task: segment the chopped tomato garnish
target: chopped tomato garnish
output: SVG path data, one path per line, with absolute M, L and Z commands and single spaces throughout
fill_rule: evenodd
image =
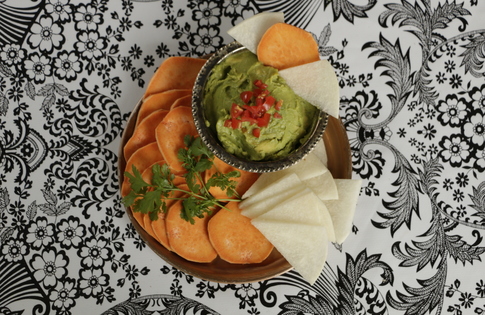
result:
M 261 128 L 268 126 L 272 117 L 280 119 L 282 116 L 278 111 L 281 109 L 283 102 L 282 100 L 277 101 L 270 93 L 267 89 L 268 86 L 260 80 L 255 80 L 253 83 L 255 87 L 252 91 L 244 91 L 240 93 L 240 98 L 244 104 L 240 105 L 233 103 L 230 110 L 230 118 L 224 122 L 224 126 L 236 129 L 242 128 L 242 122 L 249 122 L 249 125 L 257 125 L 258 127 L 252 129 L 252 134 L 256 137 L 260 136 Z M 267 112 L 274 106 L 276 111 L 272 115 Z M 248 132 L 245 126 L 242 130 L 244 132 Z
M 265 84 L 260 80 L 255 80 L 253 84 L 257 87 L 264 90 L 265 89 L 269 86 Z
M 234 103 L 233 103 L 231 107 L 231 118 L 236 118 L 242 115 L 244 111 L 240 106 Z
M 252 131 L 253 136 L 257 137 L 258 139 L 260 136 L 261 130 L 259 129 L 261 128 L 254 128 Z
M 263 90 L 258 88 L 255 88 L 253 91 L 253 95 L 256 99 L 257 98 L 262 94 Z
M 241 121 L 245 121 L 250 123 L 251 124 L 256 124 L 257 122 L 257 120 L 252 114 L 249 110 L 245 110 L 241 117 Z M 253 107 L 251 106 L 250 106 L 248 107 Z
M 275 108 L 276 110 L 280 110 L 283 104 L 283 100 L 280 100 L 276 102 Z
M 269 92 L 268 90 L 263 90 L 258 96 L 258 98 L 263 99 L 265 99 L 267 96 L 268 98 Z
M 271 118 L 271 115 L 269 113 L 265 113 L 263 116 L 257 119 L 257 125 L 260 127 L 264 127 L 268 126 L 269 122 Z
M 248 104 L 250 101 L 253 95 L 253 92 L 249 91 L 245 91 L 240 94 L 241 101 L 242 99 L 243 103 Z
M 242 121 L 238 119 L 234 118 L 232 118 L 231 121 L 231 127 L 234 129 L 239 129 L 241 125 Z
M 269 105 L 270 107 L 273 106 L 274 102 L 275 104 L 275 98 L 272 96 L 268 95 L 265 99 L 265 102 L 264 103 Z
M 248 105 L 243 105 L 243 108 L 246 110 L 245 113 L 247 112 L 250 117 L 254 118 L 258 118 L 260 117 L 266 112 L 264 108 L 261 103 L 261 105 L 256 105 L 252 106 Z

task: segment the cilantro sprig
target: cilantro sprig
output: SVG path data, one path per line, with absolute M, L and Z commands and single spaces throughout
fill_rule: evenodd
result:
M 133 165 L 132 170 L 133 174 L 125 171 L 125 175 L 129 180 L 131 187 L 130 193 L 123 198 L 124 206 L 131 207 L 134 212 L 141 212 L 149 215 L 151 220 L 157 220 L 159 214 L 168 212 L 166 200 L 182 200 L 183 206 L 180 217 L 193 224 L 195 217 L 203 218 L 206 213 L 210 214 L 215 207 L 224 207 L 225 203 L 231 201 L 241 201 L 240 197 L 235 189 L 237 182 L 230 179 L 241 176 L 239 171 L 234 171 L 224 174 L 217 171 L 205 182 L 203 173 L 212 168 L 214 155 L 203 143 L 199 137 L 195 138 L 187 135 L 184 139 L 185 148 L 179 150 L 178 157 L 186 171 L 184 175 L 188 190 L 174 184 L 175 175 L 170 170 L 167 164 L 152 166 L 152 175 L 151 184 L 146 182 L 137 168 Z M 228 199 L 216 199 L 209 193 L 210 187 L 217 187 L 226 192 Z M 178 197 L 176 192 L 182 192 L 186 196 Z

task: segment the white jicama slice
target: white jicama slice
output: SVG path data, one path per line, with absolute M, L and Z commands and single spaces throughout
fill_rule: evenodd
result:
M 284 177 L 292 173 L 296 173 L 296 174 L 301 181 L 320 175 L 328 171 L 326 167 L 317 156 L 313 153 L 309 153 L 303 160 L 292 166 L 286 169 L 280 171 L 262 174 L 256 181 L 245 193 L 241 198 L 246 199 L 260 191 L 265 189 L 265 188 L 273 183 L 278 181 Z
M 335 226 L 334 226 L 332 218 L 325 204 L 317 197 L 315 198 L 319 201 L 318 208 L 320 212 L 323 224 L 323 225 L 326 229 L 328 238 L 330 242 L 336 242 L 336 237 Z
M 339 194 L 339 199 L 335 200 L 328 200 L 324 201 L 331 216 L 335 230 L 336 238 L 335 243 L 342 244 L 351 232 L 352 225 L 360 189 L 362 184 L 362 180 L 352 179 L 335 179 L 335 183 Z
M 258 218 L 271 221 L 289 222 L 314 225 L 323 225 L 323 221 L 314 198 L 314 194 L 309 188 L 304 188 L 303 190 L 287 199 L 275 205 L 259 216 Z
M 327 257 L 328 247 L 328 242 L 327 233 L 324 227 L 315 225 L 311 225 L 270 221 L 257 218 L 251 221 L 254 226 L 267 238 L 303 278 L 311 284 L 315 283 L 322 271 Z
M 278 172 L 263 173 L 259 177 L 247 191 L 243 194 L 242 199 L 247 199 L 251 196 L 263 190 L 268 186 L 278 181 L 285 176 L 290 175 L 286 173 L 282 173 Z
M 264 220 L 313 225 L 325 226 L 330 242 L 335 242 L 335 233 L 332 219 L 325 205 L 309 188 L 305 188 L 302 192 L 295 195 L 276 205 L 256 218 Z
M 317 143 L 313 151 L 312 151 L 321 161 L 327 168 L 328 166 L 328 158 L 327 154 L 326 149 L 323 138 L 317 142 Z
M 259 202 L 252 204 L 248 206 L 240 206 L 241 210 L 242 208 L 241 214 L 249 218 L 253 219 L 265 213 L 271 209 L 282 203 L 284 203 L 289 199 L 301 195 L 306 189 L 304 185 L 300 185 L 289 190 L 281 192 L 281 194 L 274 195 Z
M 318 157 L 314 153 L 310 153 L 296 164 L 286 169 L 278 172 L 292 172 L 297 174 L 300 180 L 304 181 L 308 179 L 322 174 L 328 171 L 328 170 Z
M 330 171 L 328 171 L 320 175 L 303 181 L 304 184 L 309 188 L 322 200 L 333 200 L 339 198 L 337 187 L 335 183 L 334 179 Z
M 273 25 L 277 23 L 284 23 L 284 12 L 262 12 L 251 17 L 241 22 L 235 26 L 228 30 L 228 34 L 245 47 L 256 55 L 257 47 L 264 33 Z
M 284 78 L 289 87 L 298 95 L 312 104 L 334 117 L 339 118 L 339 87 L 337 78 L 333 68 L 327 60 L 321 60 L 289 68 L 279 71 L 280 76 Z M 307 78 L 313 78 L 310 80 Z
M 263 187 L 259 190 L 253 193 L 250 197 L 246 197 L 246 194 L 242 196 L 244 200 L 240 203 L 240 208 L 243 209 L 257 203 L 276 195 L 281 195 L 283 192 L 288 191 L 295 187 L 302 186 L 302 182 L 295 173 L 290 173 L 279 179 Z

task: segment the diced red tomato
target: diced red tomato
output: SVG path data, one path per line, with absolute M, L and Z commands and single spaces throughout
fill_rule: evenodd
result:
M 231 107 L 231 118 L 236 118 L 242 115 L 244 111 L 240 106 L 234 103 L 233 103 Z
M 263 90 L 258 96 L 258 98 L 264 99 L 269 95 L 269 91 L 267 90 Z
M 257 87 L 264 90 L 265 89 L 269 86 L 265 84 L 260 80 L 255 80 L 253 84 Z
M 259 129 L 261 128 L 254 128 L 252 131 L 253 136 L 257 137 L 258 139 L 260 136 L 261 130 Z
M 264 103 L 269 105 L 270 107 L 274 105 L 273 104 L 275 103 L 275 98 L 273 96 L 269 95 L 265 98 L 265 102 Z
M 275 108 L 276 110 L 280 110 L 283 104 L 283 100 L 280 100 L 276 102 Z
M 232 118 L 231 121 L 231 127 L 234 129 L 239 129 L 241 127 L 242 121 L 238 119 L 234 118 Z
M 265 110 L 264 108 L 261 103 L 261 105 L 252 105 L 254 106 L 247 105 L 243 105 L 243 107 L 246 111 L 244 112 L 248 112 L 248 115 L 253 118 L 257 118 L 261 117 L 265 112 Z
M 271 116 L 269 113 L 265 113 L 263 116 L 257 119 L 257 125 L 260 127 L 264 127 L 268 126 L 269 122 L 270 122 Z
M 262 89 L 256 88 L 251 92 L 253 92 L 253 96 L 256 98 L 258 98 L 261 94 L 263 91 Z
M 251 124 L 257 124 L 257 119 L 253 117 L 252 113 L 248 110 L 245 110 L 241 117 L 241 121 L 249 122 Z M 247 106 L 250 107 L 255 107 L 253 106 Z
M 259 137 L 261 132 L 260 128 L 265 127 L 267 127 L 272 117 L 277 118 L 282 118 L 280 113 L 276 112 L 272 115 L 267 112 L 274 106 L 278 112 L 281 108 L 283 101 L 281 100 L 277 101 L 270 93 L 267 89 L 268 85 L 259 80 L 255 80 L 253 83 L 255 87 L 252 91 L 244 91 L 240 93 L 240 98 L 244 105 L 239 105 L 235 103 L 232 104 L 230 112 L 230 118 L 224 122 L 224 127 L 229 127 L 234 129 L 238 129 L 242 127 L 242 122 L 249 122 L 250 125 L 257 125 L 259 128 L 253 128 L 252 133 L 255 137 Z M 243 132 L 247 132 L 246 128 L 244 128 Z
M 240 94 L 240 97 L 243 102 L 243 103 L 248 104 L 251 99 L 253 95 L 253 92 L 249 91 L 245 91 Z

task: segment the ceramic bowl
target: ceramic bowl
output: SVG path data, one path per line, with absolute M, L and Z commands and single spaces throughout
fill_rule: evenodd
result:
M 328 120 L 328 115 L 321 110 L 314 127 L 306 141 L 288 155 L 280 159 L 267 161 L 253 161 L 238 157 L 226 151 L 213 130 L 205 125 L 206 119 L 204 107 L 204 95 L 205 85 L 211 74 L 212 69 L 225 58 L 230 55 L 240 51 L 246 49 L 237 42 L 233 42 L 223 47 L 210 57 L 200 71 L 195 83 L 193 90 L 192 101 L 192 109 L 195 125 L 201 138 L 208 148 L 220 159 L 230 165 L 242 170 L 260 173 L 278 171 L 289 167 L 301 160 L 310 152 L 311 152 L 324 133 Z

